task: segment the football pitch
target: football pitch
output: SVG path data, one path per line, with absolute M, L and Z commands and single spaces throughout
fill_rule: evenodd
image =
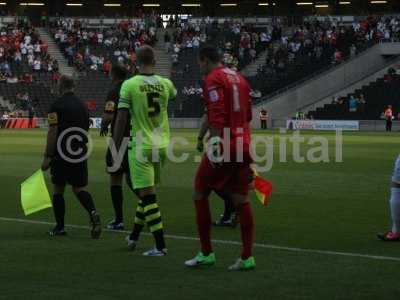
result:
M 25 218 L 20 205 L 20 183 L 40 167 L 46 132 L 42 130 L 0 130 L 0 299 L 154 299 L 400 299 L 400 243 L 384 243 L 377 240 L 375 233 L 389 229 L 388 197 L 390 177 L 394 161 L 400 151 L 398 133 L 343 133 L 343 163 L 334 162 L 335 133 L 301 132 L 308 140 L 314 136 L 326 138 L 329 143 L 330 163 L 296 163 L 291 156 L 293 148 L 288 145 L 286 162 L 279 163 L 278 131 L 254 132 L 255 135 L 267 135 L 275 139 L 273 168 L 262 175 L 274 183 L 274 192 L 269 207 L 264 207 L 251 195 L 256 225 L 256 243 L 254 252 L 258 268 L 249 272 L 229 272 L 226 268 L 238 258 L 240 247 L 239 228 L 213 228 L 214 249 L 217 256 L 217 264 L 213 267 L 193 270 L 184 268 L 183 262 L 196 254 L 199 248 L 192 199 L 192 184 L 197 165 L 193 160 L 179 164 L 169 163 L 165 166 L 158 192 L 169 252 L 166 257 L 154 258 L 141 257 L 141 253 L 154 245 L 151 235 L 143 235 L 135 252 L 127 251 L 124 239 L 127 232 L 104 232 L 100 240 L 90 240 L 87 216 L 68 188 L 66 195 L 66 218 L 68 237 L 51 238 L 45 233 L 52 227 L 53 217 L 51 208 Z M 89 163 L 89 186 L 104 224 L 113 217 L 104 159 L 107 141 L 95 131 L 91 131 L 94 147 Z M 176 147 L 176 152 L 184 151 L 195 155 L 196 130 L 174 130 L 171 135 L 188 138 L 189 144 Z M 137 198 L 125 188 L 124 208 L 126 229 L 131 229 Z M 211 202 L 214 220 L 222 211 L 222 201 L 213 196 Z M 303 145 L 300 152 L 306 153 L 311 146 Z

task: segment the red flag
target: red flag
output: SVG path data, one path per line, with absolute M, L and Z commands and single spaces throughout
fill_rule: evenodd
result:
M 271 182 L 263 178 L 257 174 L 255 174 L 254 183 L 254 189 L 257 197 L 264 206 L 268 206 L 271 194 L 272 194 L 273 186 Z

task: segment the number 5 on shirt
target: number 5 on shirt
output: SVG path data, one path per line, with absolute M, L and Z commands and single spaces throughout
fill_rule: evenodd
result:
M 160 94 L 158 93 L 147 93 L 148 111 L 148 116 L 150 117 L 154 117 L 160 114 L 160 107 L 159 100 Z

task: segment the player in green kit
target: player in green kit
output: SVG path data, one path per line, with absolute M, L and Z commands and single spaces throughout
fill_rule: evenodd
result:
M 140 70 L 139 74 L 125 81 L 121 87 L 117 118 L 114 133 L 114 138 L 118 150 L 122 146 L 123 132 L 130 112 L 132 129 L 132 140 L 128 149 L 129 163 L 133 185 L 140 199 L 137 207 L 133 232 L 127 237 L 128 247 L 133 250 L 136 246 L 143 227 L 147 224 L 155 239 L 156 247 L 142 254 L 146 256 L 163 256 L 168 253 L 165 245 L 162 221 L 155 190 L 155 185 L 159 182 L 160 174 L 160 169 L 166 159 L 167 148 L 170 140 L 170 134 L 167 110 L 169 100 L 175 99 L 177 93 L 175 88 L 170 80 L 154 74 L 155 58 L 153 49 L 148 46 L 143 46 L 137 52 L 137 62 Z

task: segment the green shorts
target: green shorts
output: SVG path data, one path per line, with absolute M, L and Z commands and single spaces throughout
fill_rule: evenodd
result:
M 160 182 L 161 168 L 166 161 L 167 153 L 167 148 L 162 148 L 154 150 L 154 156 L 152 149 L 139 149 L 133 148 L 128 151 L 129 163 L 130 170 L 133 187 L 136 189 L 144 188 L 154 186 Z

